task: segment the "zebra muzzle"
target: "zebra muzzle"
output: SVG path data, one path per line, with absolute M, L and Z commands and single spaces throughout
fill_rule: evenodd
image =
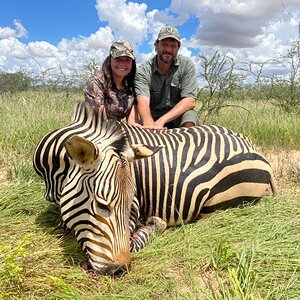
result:
M 116 278 L 122 277 L 124 275 L 130 270 L 130 265 L 125 265 L 117 264 L 119 265 L 113 264 L 115 265 L 109 265 L 101 269 L 96 271 L 96 275 L 108 275 L 113 277 Z
M 114 278 L 118 278 L 124 275 L 129 271 L 130 271 L 131 266 L 130 265 L 120 264 L 110 264 L 102 268 L 97 270 L 93 268 L 91 264 L 88 262 L 86 261 L 80 264 L 81 268 L 85 271 L 87 275 L 91 276 L 104 275 L 111 276 Z

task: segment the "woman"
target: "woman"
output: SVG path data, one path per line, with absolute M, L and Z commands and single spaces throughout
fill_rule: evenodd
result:
M 88 101 L 93 108 L 99 108 L 103 105 L 108 118 L 120 120 L 126 118 L 130 124 L 139 126 L 140 122 L 138 118 L 136 107 L 136 101 L 133 83 L 136 71 L 136 64 L 132 46 L 128 41 L 121 40 L 112 44 L 110 49 L 109 56 L 103 61 L 102 69 L 89 79 L 85 89 L 85 100 Z

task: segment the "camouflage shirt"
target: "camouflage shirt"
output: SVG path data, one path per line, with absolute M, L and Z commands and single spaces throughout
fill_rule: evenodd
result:
M 89 102 L 93 107 L 99 107 L 100 105 L 104 105 L 108 118 L 120 120 L 128 116 L 133 105 L 135 101 L 134 94 L 130 95 L 126 93 L 127 86 L 123 89 L 111 88 L 113 89 L 107 89 L 105 80 L 103 72 L 99 71 L 93 76 L 90 79 L 87 83 L 85 89 L 85 100 Z

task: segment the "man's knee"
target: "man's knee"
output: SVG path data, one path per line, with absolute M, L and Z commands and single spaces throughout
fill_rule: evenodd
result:
M 188 127 L 199 126 L 200 124 L 199 116 L 195 110 L 190 110 L 186 112 L 181 116 L 180 127 Z
M 192 127 L 196 125 L 194 122 L 186 122 L 182 124 L 181 127 L 186 127 L 187 128 Z

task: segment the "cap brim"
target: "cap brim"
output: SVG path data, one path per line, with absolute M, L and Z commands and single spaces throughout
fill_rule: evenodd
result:
M 122 57 L 128 57 L 134 60 L 135 60 L 135 57 L 133 55 L 127 54 L 115 55 L 111 54 L 111 57 L 115 58 Z
M 177 40 L 179 43 L 180 41 L 180 39 L 179 39 L 173 35 L 167 35 L 163 36 L 157 39 L 160 41 L 167 38 L 171 38 Z

